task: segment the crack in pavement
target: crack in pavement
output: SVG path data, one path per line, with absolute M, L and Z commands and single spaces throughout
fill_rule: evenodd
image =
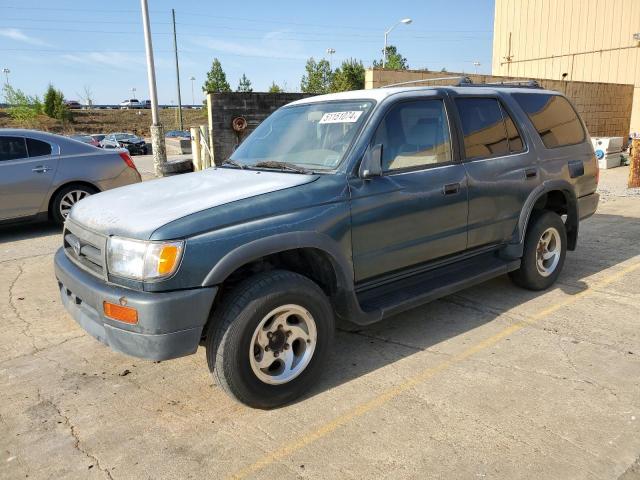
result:
M 640 455 L 631 466 L 617 479 L 619 480 L 636 480 L 640 479 Z
M 47 352 L 68 342 L 85 336 L 84 334 L 80 334 L 75 336 L 69 337 L 58 343 L 53 344 L 49 344 L 48 346 L 41 348 L 25 353 L 0 361 L 0 366 L 1 366 L 12 361 L 21 359 L 25 357 L 35 356 L 39 353 Z M 53 361 L 53 360 L 47 357 L 49 360 Z M 58 361 L 59 367 L 61 365 Z
M 80 438 L 76 426 L 72 424 L 70 418 L 62 412 L 61 408 L 56 403 L 49 399 L 42 396 L 40 389 L 37 390 L 38 399 L 43 403 L 51 405 L 56 411 L 60 417 L 64 420 L 64 424 L 68 427 L 71 435 L 74 439 L 74 448 L 80 452 L 92 461 L 93 461 L 99 470 L 102 471 L 109 480 L 114 480 L 108 468 L 102 466 L 98 458 L 81 446 Z
M 31 331 L 31 323 L 26 320 L 19 311 L 18 307 L 15 301 L 15 296 L 13 291 L 18 281 L 24 272 L 23 265 L 17 263 L 18 273 L 9 286 L 8 292 L 9 294 L 9 306 L 18 320 L 22 322 L 24 326 L 21 331 L 24 336 L 30 339 L 33 349 L 31 354 L 36 353 L 38 350 L 35 337 Z

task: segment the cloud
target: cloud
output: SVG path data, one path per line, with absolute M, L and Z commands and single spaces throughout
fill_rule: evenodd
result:
M 60 56 L 61 59 L 68 62 L 82 64 L 89 66 L 96 66 L 101 68 L 108 67 L 126 70 L 138 70 L 142 67 L 146 67 L 144 55 L 133 55 L 122 52 L 86 52 L 88 53 L 64 54 Z
M 17 41 L 30 44 L 40 46 L 51 46 L 51 44 L 40 39 L 26 35 L 24 32 L 19 29 L 13 28 L 0 28 L 0 36 L 1 36 Z
M 206 47 L 212 50 L 235 56 L 272 58 L 305 60 L 310 56 L 302 52 L 302 48 L 300 42 L 281 38 L 281 35 L 286 32 L 276 31 L 266 33 L 262 40 L 249 42 L 247 41 L 233 41 L 221 40 L 207 36 L 200 36 L 192 43 Z

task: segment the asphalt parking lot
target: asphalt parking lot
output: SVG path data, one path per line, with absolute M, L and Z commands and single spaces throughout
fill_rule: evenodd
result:
M 604 195 L 598 214 L 582 224 L 578 251 L 569 253 L 559 284 L 544 294 L 514 288 L 505 276 L 356 332 L 339 331 L 330 365 L 317 387 L 301 402 L 273 411 L 255 411 L 231 401 L 210 379 L 202 348 L 194 356 L 158 363 L 134 359 L 112 352 L 85 334 L 66 313 L 59 302 L 51 258 L 61 242 L 60 230 L 44 224 L 0 229 L 0 429 L 0 478 L 272 478 L 463 478 L 640 479 L 640 196 L 623 188 L 627 168 L 601 172 L 601 189 Z

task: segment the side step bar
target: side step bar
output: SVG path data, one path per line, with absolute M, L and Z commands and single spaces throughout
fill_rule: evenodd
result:
M 477 256 L 404 279 L 367 290 L 358 294 L 358 298 L 363 312 L 380 312 L 382 318 L 394 315 L 421 305 L 517 269 L 520 267 L 520 259 L 514 260 L 507 260 L 501 259 L 492 253 Z

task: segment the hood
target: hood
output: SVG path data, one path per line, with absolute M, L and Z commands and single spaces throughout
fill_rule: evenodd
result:
M 88 197 L 75 205 L 69 215 L 72 220 L 94 231 L 108 235 L 116 235 L 138 239 L 148 239 L 156 229 L 168 223 L 203 210 L 260 195 L 301 185 L 314 181 L 318 176 L 288 173 L 218 168 L 139 183 L 119 188 Z

